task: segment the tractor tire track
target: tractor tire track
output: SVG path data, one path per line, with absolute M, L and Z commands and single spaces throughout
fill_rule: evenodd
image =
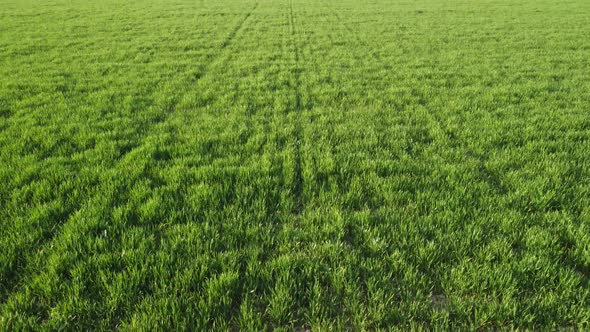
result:
M 253 7 L 238 23 L 230 32 L 226 38 L 222 43 L 221 50 L 222 50 L 230 46 L 238 33 L 243 27 L 246 22 L 251 16 L 253 12 L 257 9 L 258 5 L 258 3 L 256 3 Z
M 302 165 L 301 146 L 303 138 L 303 132 L 301 116 L 302 107 L 301 100 L 301 57 L 302 59 L 301 50 L 298 44 L 298 35 L 297 28 L 294 16 L 293 1 L 289 1 L 289 24 L 291 44 L 293 48 L 294 68 L 294 84 L 293 91 L 295 99 L 293 107 L 287 111 L 290 113 L 295 112 L 294 117 L 294 150 L 295 148 L 294 157 L 295 160 L 294 171 L 295 172 L 292 186 L 292 191 L 294 202 L 292 214 L 299 215 L 303 210 L 305 205 L 304 198 L 304 182 Z
M 46 248 L 52 248 L 51 243 L 58 242 L 66 226 L 75 221 L 76 216 L 91 208 L 93 202 L 100 202 L 100 198 L 107 193 L 114 199 L 127 184 L 133 183 L 144 175 L 143 171 L 132 177 L 126 178 L 124 182 L 113 186 L 112 179 L 119 177 L 118 171 L 137 166 L 133 160 L 136 155 L 149 147 L 150 137 L 157 136 L 159 132 L 158 128 L 164 125 L 174 113 L 177 104 L 185 92 L 164 108 L 163 114 L 150 123 L 149 127 L 138 132 L 143 133 L 137 140 L 140 144 L 126 151 L 118 160 L 114 166 L 110 168 L 105 175 L 101 176 L 98 182 L 98 186 L 93 187 L 88 193 L 89 198 L 72 210 L 64 214 L 63 218 L 64 222 L 54 226 L 46 237 L 42 239 L 37 239 L 34 254 L 24 259 L 24 263 L 20 264 L 16 269 L 21 270 L 20 274 L 1 275 L 2 287 L 0 291 L 0 306 L 9 301 L 11 295 L 18 291 L 24 284 L 23 280 L 30 277 L 32 273 L 30 266 L 32 262 L 43 262 L 47 260 L 39 259 L 38 255 L 48 255 L 50 250 L 45 251 Z M 184 91 L 183 87 L 200 81 L 210 70 L 213 65 L 229 55 L 223 52 L 233 43 L 236 37 L 246 24 L 252 14 L 258 8 L 258 2 L 236 24 L 225 38 L 215 55 L 205 64 L 200 74 L 182 80 L 173 91 Z

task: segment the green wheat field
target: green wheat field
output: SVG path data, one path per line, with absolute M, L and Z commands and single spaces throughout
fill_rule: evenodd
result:
M 308 331 L 590 329 L 590 0 L 55 0 L 0 0 L 0 330 L 89 330 Z

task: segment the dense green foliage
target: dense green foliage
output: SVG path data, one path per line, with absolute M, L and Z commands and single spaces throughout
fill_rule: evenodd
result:
M 528 328 L 589 327 L 590 305 L 590 2 L 585 0 L 450 0 L 389 1 L 385 0 L 153 0 L 131 1 L 99 0 L 0 0 L 0 329 L 123 329 L 152 328 L 324 330 L 410 328 Z

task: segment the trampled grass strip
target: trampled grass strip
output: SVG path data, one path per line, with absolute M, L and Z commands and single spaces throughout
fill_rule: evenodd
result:
M 295 161 L 294 170 L 294 185 L 292 191 L 295 201 L 293 213 L 297 214 L 301 213 L 305 205 L 303 188 L 304 188 L 302 169 L 301 151 L 302 133 L 300 114 L 299 113 L 303 111 L 301 101 L 301 79 L 300 48 L 297 28 L 293 11 L 293 1 L 290 0 L 289 5 L 289 23 L 291 42 L 293 50 L 294 64 L 294 78 L 295 82 L 294 91 L 295 102 L 290 112 L 295 112 L 294 116 L 295 118 L 295 127 L 293 136 L 295 153 L 294 159 Z

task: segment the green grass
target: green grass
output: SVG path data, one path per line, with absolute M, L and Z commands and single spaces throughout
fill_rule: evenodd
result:
M 0 0 L 0 330 L 172 329 L 241 330 L 523 329 L 589 328 L 590 309 L 590 2 L 583 0 L 450 0 L 387 1 L 383 0 L 144 0 L 138 1 Z

